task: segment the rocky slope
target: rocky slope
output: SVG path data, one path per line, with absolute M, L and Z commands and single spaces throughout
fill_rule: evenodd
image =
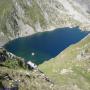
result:
M 90 13 L 89 9 L 90 1 L 88 0 L 87 1 L 83 0 L 5 0 L 0 0 L 0 42 L 2 42 L 2 44 L 9 40 L 19 37 L 21 37 L 33 34 L 37 32 L 42 32 L 48 30 L 53 30 L 55 28 L 66 27 L 70 27 L 79 26 L 81 29 L 86 30 L 90 30 Z M 82 6 L 81 4 L 82 3 Z
M 62 52 L 56 57 L 52 59 L 47 62 L 44 63 L 39 66 L 40 70 L 42 70 L 50 79 L 54 81 L 54 83 L 58 84 L 59 86 L 59 90 L 90 90 L 90 35 L 89 35 L 84 39 L 82 40 L 78 43 L 74 45 L 72 45 Z
M 8 52 L 5 49 L 1 48 L 0 49 L 0 90 L 7 90 L 5 89 L 12 90 L 58 90 L 59 88 L 58 86 L 53 83 L 53 81 L 52 81 L 42 72 L 41 72 L 38 68 L 32 69 L 29 67 L 28 66 L 24 61 L 23 59 L 12 54 Z

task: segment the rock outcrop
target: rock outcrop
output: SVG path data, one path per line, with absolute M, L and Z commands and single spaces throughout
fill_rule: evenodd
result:
M 0 48 L 0 89 L 3 90 L 9 89 L 10 90 L 37 90 L 35 89 L 40 90 L 57 90 L 59 87 L 52 82 L 53 81 L 49 79 L 43 72 L 38 69 L 38 67 L 33 68 L 31 64 L 30 64 L 28 69 L 28 64 L 28 62 L 27 64 L 25 60 L 10 53 L 5 50 L 6 49 Z

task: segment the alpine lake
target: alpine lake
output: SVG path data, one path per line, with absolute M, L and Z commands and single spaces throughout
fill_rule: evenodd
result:
M 18 56 L 23 58 L 28 61 L 29 61 L 29 60 L 38 65 L 44 62 L 45 61 L 47 61 L 51 59 L 52 58 L 56 57 L 58 54 L 71 45 L 76 43 L 83 39 L 84 37 L 88 35 L 88 32 L 82 31 L 77 27 L 72 28 L 66 27 L 64 28 L 59 28 L 52 31 L 40 32 L 37 33 L 33 35 L 25 37 L 18 38 L 8 42 L 8 43 L 3 46 L 6 50 Z

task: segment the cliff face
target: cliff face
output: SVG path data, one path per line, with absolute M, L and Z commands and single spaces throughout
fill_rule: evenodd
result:
M 68 27 L 79 26 L 84 30 L 89 30 L 90 28 L 89 23 L 90 25 L 90 18 L 89 5 L 90 1 L 81 4 L 82 0 L 73 0 L 75 1 L 69 0 L 6 0 L 0 0 L 0 40 L 1 42 L 5 42 L 12 39 L 19 37 L 21 37 L 33 34 L 37 32 L 42 32 L 47 30 L 51 30 L 58 27 Z

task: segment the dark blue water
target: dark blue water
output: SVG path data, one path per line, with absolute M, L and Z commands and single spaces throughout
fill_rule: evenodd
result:
M 73 28 L 69 28 L 68 27 L 64 28 L 59 28 L 54 31 L 46 32 L 38 33 L 31 36 L 26 37 L 22 38 L 14 39 L 16 40 L 11 41 L 4 46 L 7 50 L 13 53 L 18 56 L 20 56 L 26 59 L 26 60 L 30 60 L 35 63 L 38 64 L 40 64 L 47 60 L 48 60 L 56 56 L 62 51 L 70 45 L 75 43 L 79 41 L 85 37 L 88 33 L 89 32 L 85 32 L 79 31 L 81 30 L 77 27 Z M 33 54 L 34 52 L 34 56 Z

